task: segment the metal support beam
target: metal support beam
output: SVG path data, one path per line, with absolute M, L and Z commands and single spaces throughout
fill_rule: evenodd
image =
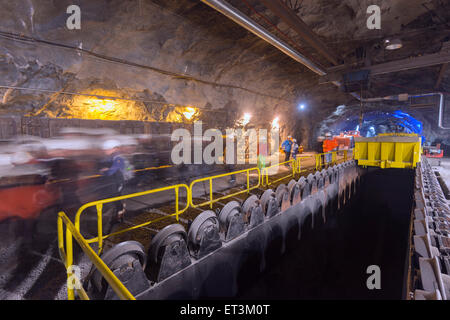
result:
M 276 37 L 254 21 L 243 13 L 238 10 L 225 1 L 223 0 L 201 0 L 201 1 L 224 15 L 246 29 L 275 47 L 296 61 L 301 63 L 312 71 L 321 76 L 326 74 L 324 70 L 313 62 Z
M 289 27 L 296 31 L 297 34 L 307 43 L 319 52 L 323 56 L 334 65 L 339 65 L 339 57 L 332 53 L 330 49 L 326 46 L 301 18 L 292 10 L 288 7 L 280 0 L 261 0 L 268 9 L 269 9 L 285 22 Z
M 373 76 L 391 73 L 408 70 L 428 67 L 437 65 L 442 64 L 450 63 L 450 49 L 444 49 L 437 53 L 425 55 L 419 57 L 403 59 L 375 65 L 357 70 L 346 70 L 350 72 L 366 70 L 370 70 L 370 76 Z M 330 73 L 320 78 L 319 83 L 322 84 L 342 80 L 342 75 L 346 71 L 338 71 L 340 72 Z

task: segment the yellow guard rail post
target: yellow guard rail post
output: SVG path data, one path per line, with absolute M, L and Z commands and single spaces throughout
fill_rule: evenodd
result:
M 337 163 L 337 152 L 335 151 L 331 151 L 333 152 L 321 153 L 315 155 L 316 163 L 316 168 L 315 166 L 316 171 L 320 171 L 325 165 L 333 165 Z M 332 157 L 330 162 L 326 162 L 326 155 L 329 155 L 327 154 L 331 154 L 331 158 Z M 322 155 L 324 160 L 322 162 Z
M 249 193 L 250 191 L 259 187 L 261 183 L 261 175 L 260 170 L 257 166 L 253 168 L 250 168 L 242 170 L 227 173 L 213 176 L 209 177 L 200 178 L 192 181 L 190 185 L 190 196 L 189 201 L 191 207 L 195 208 L 207 205 L 210 205 L 210 208 L 212 208 L 214 203 L 246 192 Z M 214 199 L 213 198 L 213 179 L 216 179 L 238 174 L 241 173 L 246 173 L 247 183 L 247 188 L 243 190 L 227 195 Z M 194 204 L 193 199 L 193 189 L 194 185 L 198 183 L 205 181 L 209 181 L 209 192 L 210 198 L 209 200 L 199 204 Z M 250 171 L 256 171 L 258 175 L 258 182 L 256 186 L 250 187 Z
M 76 238 L 75 239 L 83 251 L 89 258 L 105 279 L 120 299 L 135 300 L 134 297 L 94 251 L 73 224 L 64 212 L 59 212 L 57 221 L 58 231 L 58 246 L 61 258 L 65 265 L 67 272 L 67 284 L 68 300 L 75 300 L 75 295 L 73 285 L 75 281 L 76 290 L 82 300 L 88 300 L 89 298 L 82 286 L 80 281 L 72 271 L 73 263 L 73 255 L 72 238 Z M 66 224 L 66 243 L 64 246 L 64 235 L 63 224 Z
M 297 156 L 296 160 L 295 169 L 296 167 L 295 172 L 297 174 L 299 174 L 305 171 L 308 169 L 302 170 L 301 160 L 304 159 L 312 158 L 314 156 L 305 156 L 301 157 Z
M 95 201 L 86 204 L 80 207 L 77 212 L 75 218 L 75 229 L 80 233 L 80 216 L 86 208 L 95 206 L 97 210 L 97 220 L 98 236 L 92 239 L 84 240 L 88 243 L 98 242 L 98 253 L 100 254 L 103 248 L 103 240 L 109 237 L 116 235 L 139 228 L 158 221 L 174 216 L 179 220 L 179 215 L 186 211 L 189 207 L 190 189 L 186 184 L 178 184 L 172 186 L 164 187 L 136 193 Z M 146 195 L 165 191 L 174 190 L 175 192 L 175 213 L 167 216 L 165 216 L 128 228 L 106 235 L 103 235 L 102 226 L 102 212 L 103 204 Z M 179 191 L 180 187 L 186 189 L 186 204 L 184 208 L 180 210 L 179 207 Z
M 292 159 L 287 161 L 275 164 L 264 168 L 262 176 L 262 185 L 265 186 L 269 186 L 272 184 L 285 179 L 289 177 L 293 177 L 297 171 L 296 167 L 297 163 L 297 160 Z M 278 167 L 286 164 L 290 164 L 292 168 L 292 172 L 289 174 L 271 182 L 269 180 L 269 169 L 273 168 Z M 264 180 L 265 178 L 265 182 L 264 184 Z
M 354 149 L 348 149 L 346 150 L 342 150 L 343 152 L 343 158 L 339 159 L 337 157 L 339 151 L 334 151 L 326 153 L 320 153 L 315 155 L 316 165 L 315 167 L 316 171 L 320 171 L 325 165 L 334 165 L 341 162 L 345 162 L 350 159 L 353 159 L 355 154 Z M 326 160 L 325 159 L 325 155 L 328 155 L 326 154 L 331 154 L 331 158 L 332 157 L 330 162 L 323 161 L 322 159 Z M 351 157 L 348 156 L 349 151 L 352 153 Z

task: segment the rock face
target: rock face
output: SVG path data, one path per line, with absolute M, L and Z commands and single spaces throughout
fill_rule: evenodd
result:
M 7 88 L 1 90 L 1 114 L 22 114 L 54 117 L 145 120 L 156 121 L 191 120 L 182 118 L 176 108 L 195 107 L 202 120 L 209 122 L 232 126 L 247 112 L 253 115 L 251 120 L 256 126 L 269 124 L 278 115 L 286 132 L 294 129 L 296 120 L 291 111 L 296 102 L 295 81 L 287 76 L 289 65 L 284 65 L 288 58 L 205 6 L 202 10 L 214 14 L 224 21 L 226 25 L 205 25 L 197 23 L 198 15 L 178 15 L 177 10 L 185 10 L 199 5 L 196 1 L 166 2 L 163 7 L 150 1 L 81 1 L 81 30 L 68 30 L 66 25 L 68 1 L 30 1 L 4 4 L 1 16 L 0 31 L 6 32 L 0 39 L 0 67 L 1 85 L 37 89 L 32 91 Z M 127 100 L 114 99 L 98 102 L 98 96 L 122 98 Z M 48 42 L 24 41 L 21 35 Z M 92 94 L 97 96 L 77 96 L 72 93 Z M 296 66 L 297 70 L 302 70 L 303 66 Z
M 306 147 L 315 141 L 314 132 L 320 128 L 320 121 L 327 118 L 340 104 L 355 105 L 355 100 L 331 84 L 318 85 L 318 76 L 246 30 L 197 0 L 116 0 L 76 1 L 81 10 L 81 30 L 69 30 L 65 24 L 70 15 L 66 11 L 73 1 L 65 0 L 2 1 L 0 16 L 0 87 L 0 114 L 27 115 L 50 117 L 188 122 L 202 120 L 212 127 L 234 126 L 247 113 L 252 113 L 251 126 L 268 127 L 276 116 L 280 118 L 282 136 L 293 135 Z M 374 63 L 385 57 L 372 41 L 353 41 L 347 38 L 362 38 L 375 35 L 364 28 L 358 28 L 366 19 L 365 6 L 354 0 L 336 1 L 318 1 L 304 0 L 297 13 L 347 62 L 355 62 L 359 46 L 370 46 Z M 421 28 L 429 22 L 426 18 L 416 19 L 417 15 L 424 15 L 427 9 L 407 10 L 400 18 L 396 18 L 406 2 L 416 4 L 421 1 L 403 1 L 395 4 L 382 4 L 382 12 L 386 14 L 385 25 L 390 27 L 382 32 L 399 32 L 403 25 Z M 277 27 L 292 36 L 292 32 L 257 1 L 247 1 L 259 11 L 267 14 Z M 240 1 L 228 1 L 259 22 L 259 18 Z M 311 58 L 327 68 L 327 62 L 315 52 Z M 305 103 L 307 107 L 301 111 L 296 108 L 299 103 Z M 301 44 L 301 49 L 308 53 L 312 52 L 308 46 Z M 434 51 L 440 38 L 428 47 Z M 396 52 L 387 58 L 400 58 Z M 276 34 L 272 26 L 264 26 Z M 384 34 L 377 32 L 376 37 L 380 38 Z

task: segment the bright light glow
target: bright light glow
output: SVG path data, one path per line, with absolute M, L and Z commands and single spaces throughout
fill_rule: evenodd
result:
M 300 110 L 304 110 L 305 109 L 305 105 L 304 104 L 300 104 L 299 107 Z
M 279 129 L 279 117 L 276 117 L 272 122 L 272 128 L 275 129 Z
M 106 120 L 112 118 L 114 114 L 121 112 L 122 106 L 120 101 L 109 99 L 89 98 L 85 98 L 83 103 L 86 107 L 87 114 L 86 115 L 88 119 L 99 119 Z
M 117 101 L 109 99 L 100 99 L 92 98 L 94 99 L 90 99 L 85 103 L 90 104 L 89 108 L 89 112 L 100 113 L 112 111 L 119 103 Z
M 186 123 L 190 123 L 196 120 L 200 112 L 198 108 L 193 107 L 189 106 L 176 106 L 173 110 L 168 113 L 166 120 L 167 122 Z
M 45 111 L 45 115 L 49 117 L 58 117 L 84 119 L 117 120 L 151 120 L 151 117 L 143 104 L 128 100 L 129 97 L 120 92 L 112 90 L 96 89 L 83 91 L 82 93 L 86 95 L 76 95 L 65 101 L 62 106 L 63 111 L 61 114 L 60 110 L 50 108 Z M 114 99 L 108 97 L 122 97 L 125 99 Z
M 186 107 L 186 111 L 183 112 L 183 114 L 189 121 L 192 118 L 197 111 L 195 108 L 191 107 Z
M 192 123 L 198 120 L 201 113 L 199 109 L 193 106 L 182 106 L 169 104 L 158 106 L 162 113 L 156 112 L 151 114 L 143 102 L 135 101 L 121 91 L 101 89 L 93 89 L 82 92 L 84 95 L 75 95 L 69 99 L 69 97 L 59 108 L 50 107 L 41 112 L 40 110 L 38 115 L 44 115 L 51 118 L 99 119 L 102 120 L 128 120 L 151 121 L 159 121 L 183 123 Z M 117 97 L 116 99 L 109 97 Z M 165 110 L 169 110 L 168 114 Z
M 247 113 L 245 113 L 243 119 L 242 123 L 244 126 L 248 124 L 250 120 L 251 116 L 251 114 Z

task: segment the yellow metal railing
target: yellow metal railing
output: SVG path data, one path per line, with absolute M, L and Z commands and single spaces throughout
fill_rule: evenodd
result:
M 63 261 L 67 270 L 67 282 L 68 300 L 75 300 L 75 290 L 82 300 L 89 300 L 89 298 L 82 286 L 79 278 L 72 272 L 73 260 L 73 252 L 72 239 L 75 238 L 75 239 L 83 251 L 89 258 L 115 292 L 121 299 L 135 300 L 135 298 L 95 252 L 67 216 L 64 212 L 59 212 L 57 221 L 58 231 L 58 246 L 61 258 Z M 64 234 L 63 225 L 66 225 L 65 236 L 66 240 L 64 244 Z
M 109 237 L 124 233 L 159 221 L 165 219 L 175 216 L 178 222 L 179 218 L 179 215 L 186 211 L 189 207 L 190 189 L 186 184 L 179 184 L 171 186 L 135 193 L 101 200 L 88 203 L 80 207 L 77 212 L 75 218 L 75 228 L 80 232 L 80 218 L 85 209 L 91 207 L 95 206 L 97 210 L 97 226 L 98 236 L 94 238 L 85 240 L 88 243 L 98 242 L 98 253 L 100 254 L 103 248 L 103 240 Z M 161 192 L 172 190 L 175 190 L 175 213 L 165 216 L 128 228 L 106 235 L 103 235 L 102 212 L 103 204 L 142 196 Z M 179 209 L 179 192 L 181 188 L 186 190 L 186 204 L 183 209 Z
M 347 161 L 348 160 L 353 158 L 353 153 L 353 149 L 349 149 L 349 150 L 335 151 L 324 153 L 316 154 L 315 157 L 315 169 L 318 171 L 325 167 L 326 166 L 334 165 L 338 163 Z M 338 154 L 339 152 L 343 152 L 343 157 L 339 159 L 338 158 Z M 331 159 L 330 161 L 326 161 L 326 159 L 327 155 L 331 155 Z M 348 156 L 349 151 L 352 153 L 352 155 L 349 159 L 349 154 Z
M 297 160 L 292 159 L 290 160 L 272 165 L 263 169 L 262 178 L 262 185 L 265 186 L 269 186 L 274 183 L 278 182 L 287 178 L 292 177 L 294 176 L 296 172 Z M 278 168 L 283 165 L 288 165 L 292 168 L 291 169 L 289 174 L 277 179 L 273 181 L 269 181 L 269 170 L 271 169 Z
M 288 178 L 291 177 L 295 177 L 295 175 L 307 171 L 306 169 L 302 170 L 301 160 L 304 159 L 308 159 L 313 157 L 311 156 L 305 156 L 301 157 L 297 156 L 297 158 L 293 159 L 283 162 L 267 167 L 264 168 L 262 174 L 262 185 L 265 186 L 269 186 L 275 183 Z M 291 168 L 292 169 L 290 173 L 284 176 L 272 181 L 269 180 L 269 170 L 272 169 L 279 167 L 288 164 L 289 164 Z
M 250 168 L 242 170 L 227 173 L 213 176 L 209 177 L 200 178 L 195 180 L 191 182 L 190 187 L 190 207 L 196 208 L 201 206 L 210 205 L 210 208 L 212 208 L 214 203 L 243 193 L 249 193 L 251 190 L 259 188 L 261 184 L 261 175 L 260 170 L 257 166 L 253 168 Z M 233 175 L 239 174 L 242 173 L 246 173 L 247 188 L 240 191 L 213 199 L 213 180 L 215 179 L 222 178 Z M 193 200 L 194 194 L 193 189 L 194 185 L 198 183 L 205 181 L 209 181 L 209 200 L 196 205 Z M 258 175 L 258 183 L 254 186 L 250 186 L 250 171 L 256 171 Z
M 297 174 L 299 174 L 303 172 L 308 171 L 308 169 L 302 169 L 303 167 L 300 160 L 313 158 L 312 154 L 311 156 L 305 156 L 301 157 L 297 156 L 295 167 L 296 167 L 295 172 Z
M 100 272 L 112 288 L 121 299 L 134 299 L 134 297 L 99 257 L 103 248 L 103 240 L 112 236 L 120 234 L 175 216 L 178 222 L 180 215 L 190 207 L 196 208 L 197 207 L 208 205 L 212 208 L 214 203 L 243 193 L 249 193 L 251 190 L 259 188 L 261 184 L 267 186 L 302 172 L 301 160 L 312 157 L 298 157 L 298 158 L 270 166 L 263 169 L 263 175 L 258 167 L 251 168 L 208 177 L 200 178 L 192 181 L 189 187 L 185 184 L 180 184 L 101 200 L 91 202 L 84 205 L 79 208 L 75 216 L 75 223 L 72 223 L 64 212 L 59 212 L 57 224 L 58 226 L 58 244 L 61 258 L 63 261 L 67 270 L 68 284 L 70 279 L 76 282 L 80 281 L 71 270 L 73 263 L 73 248 L 72 243 L 74 238 L 84 252 Z M 115 232 L 103 236 L 103 226 L 102 222 L 103 218 L 103 204 L 109 203 L 166 191 L 175 190 L 175 213 L 155 219 Z M 246 173 L 247 184 L 245 189 L 226 195 L 216 198 L 213 197 L 213 180 L 242 173 Z M 96 206 L 97 214 L 97 237 L 89 239 L 85 239 L 80 230 L 80 219 L 83 212 L 88 208 Z M 199 204 L 193 203 L 193 190 L 195 185 L 204 181 L 209 181 L 209 200 Z M 269 181 L 269 169 L 286 164 L 291 164 L 292 169 L 289 174 L 273 181 Z M 90 299 L 80 284 L 76 289 L 72 289 L 68 287 L 68 300 L 75 300 L 75 291 L 81 299 Z M 186 204 L 181 210 L 179 207 L 179 202 L 180 189 L 186 189 Z M 256 185 L 250 186 L 250 172 L 256 171 L 258 181 Z M 89 244 L 98 242 L 98 252 L 96 253 Z M 66 225 L 65 236 L 65 244 L 64 241 L 64 225 Z M 347 159 L 347 153 L 345 152 L 344 158 Z

